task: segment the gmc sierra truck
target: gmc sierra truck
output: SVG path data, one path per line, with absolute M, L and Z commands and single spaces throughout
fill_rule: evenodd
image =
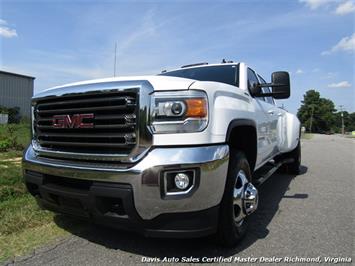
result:
M 244 63 L 223 62 L 219 64 L 202 63 L 184 66 L 172 71 L 164 71 L 158 75 L 101 79 L 70 84 L 45 90 L 34 96 L 32 100 L 32 142 L 24 153 L 23 162 L 24 179 L 28 190 L 37 200 L 41 207 L 52 211 L 89 219 L 95 223 L 136 231 L 148 236 L 159 237 L 198 237 L 214 234 L 219 242 L 228 246 L 236 244 L 246 232 L 249 219 L 258 206 L 258 186 L 279 168 L 294 174 L 298 173 L 301 159 L 300 140 L 300 123 L 296 116 L 276 106 L 274 100 L 288 98 L 290 94 L 290 81 L 288 72 L 273 72 L 270 84 Z M 255 173 L 267 165 L 268 171 L 260 176 Z

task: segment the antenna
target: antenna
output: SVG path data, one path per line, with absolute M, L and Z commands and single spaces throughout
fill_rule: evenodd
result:
M 117 57 L 117 42 L 115 42 L 115 46 L 114 59 L 114 77 L 116 77 L 116 71 Z

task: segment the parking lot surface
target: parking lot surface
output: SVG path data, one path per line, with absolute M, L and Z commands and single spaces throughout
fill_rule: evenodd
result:
M 333 135 L 315 135 L 311 140 L 302 140 L 302 174 L 295 176 L 276 174 L 267 181 L 260 189 L 260 203 L 258 211 L 251 218 L 251 222 L 248 234 L 238 246 L 232 249 L 227 249 L 216 246 L 211 238 L 183 240 L 145 238 L 135 234 L 93 226 L 81 233 L 59 241 L 46 247 L 39 249 L 24 257 L 18 258 L 9 264 L 24 265 L 134 265 L 144 262 L 153 262 L 162 261 L 166 257 L 172 262 L 185 260 L 191 262 L 195 259 L 201 262 L 208 259 L 217 262 L 221 262 L 223 258 L 231 257 L 235 261 L 244 262 L 255 258 L 259 262 L 264 259 L 274 263 L 277 258 L 315 258 L 319 257 L 323 263 L 326 258 L 350 257 L 354 258 L 354 207 L 355 203 L 354 182 L 355 140 Z

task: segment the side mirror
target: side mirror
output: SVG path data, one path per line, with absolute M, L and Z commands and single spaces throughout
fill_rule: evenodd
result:
M 272 83 L 270 84 L 272 88 L 272 97 L 276 99 L 285 99 L 290 97 L 290 82 L 289 73 L 284 71 L 280 71 L 276 72 L 273 72 L 271 76 L 271 81 Z

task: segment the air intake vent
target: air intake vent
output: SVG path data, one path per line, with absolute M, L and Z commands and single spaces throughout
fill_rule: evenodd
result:
M 35 140 L 40 147 L 50 151 L 92 154 L 124 154 L 128 155 L 137 144 L 138 101 L 137 92 L 133 90 L 125 91 L 93 92 L 73 95 L 53 97 L 37 100 L 34 111 L 35 121 L 34 120 Z

